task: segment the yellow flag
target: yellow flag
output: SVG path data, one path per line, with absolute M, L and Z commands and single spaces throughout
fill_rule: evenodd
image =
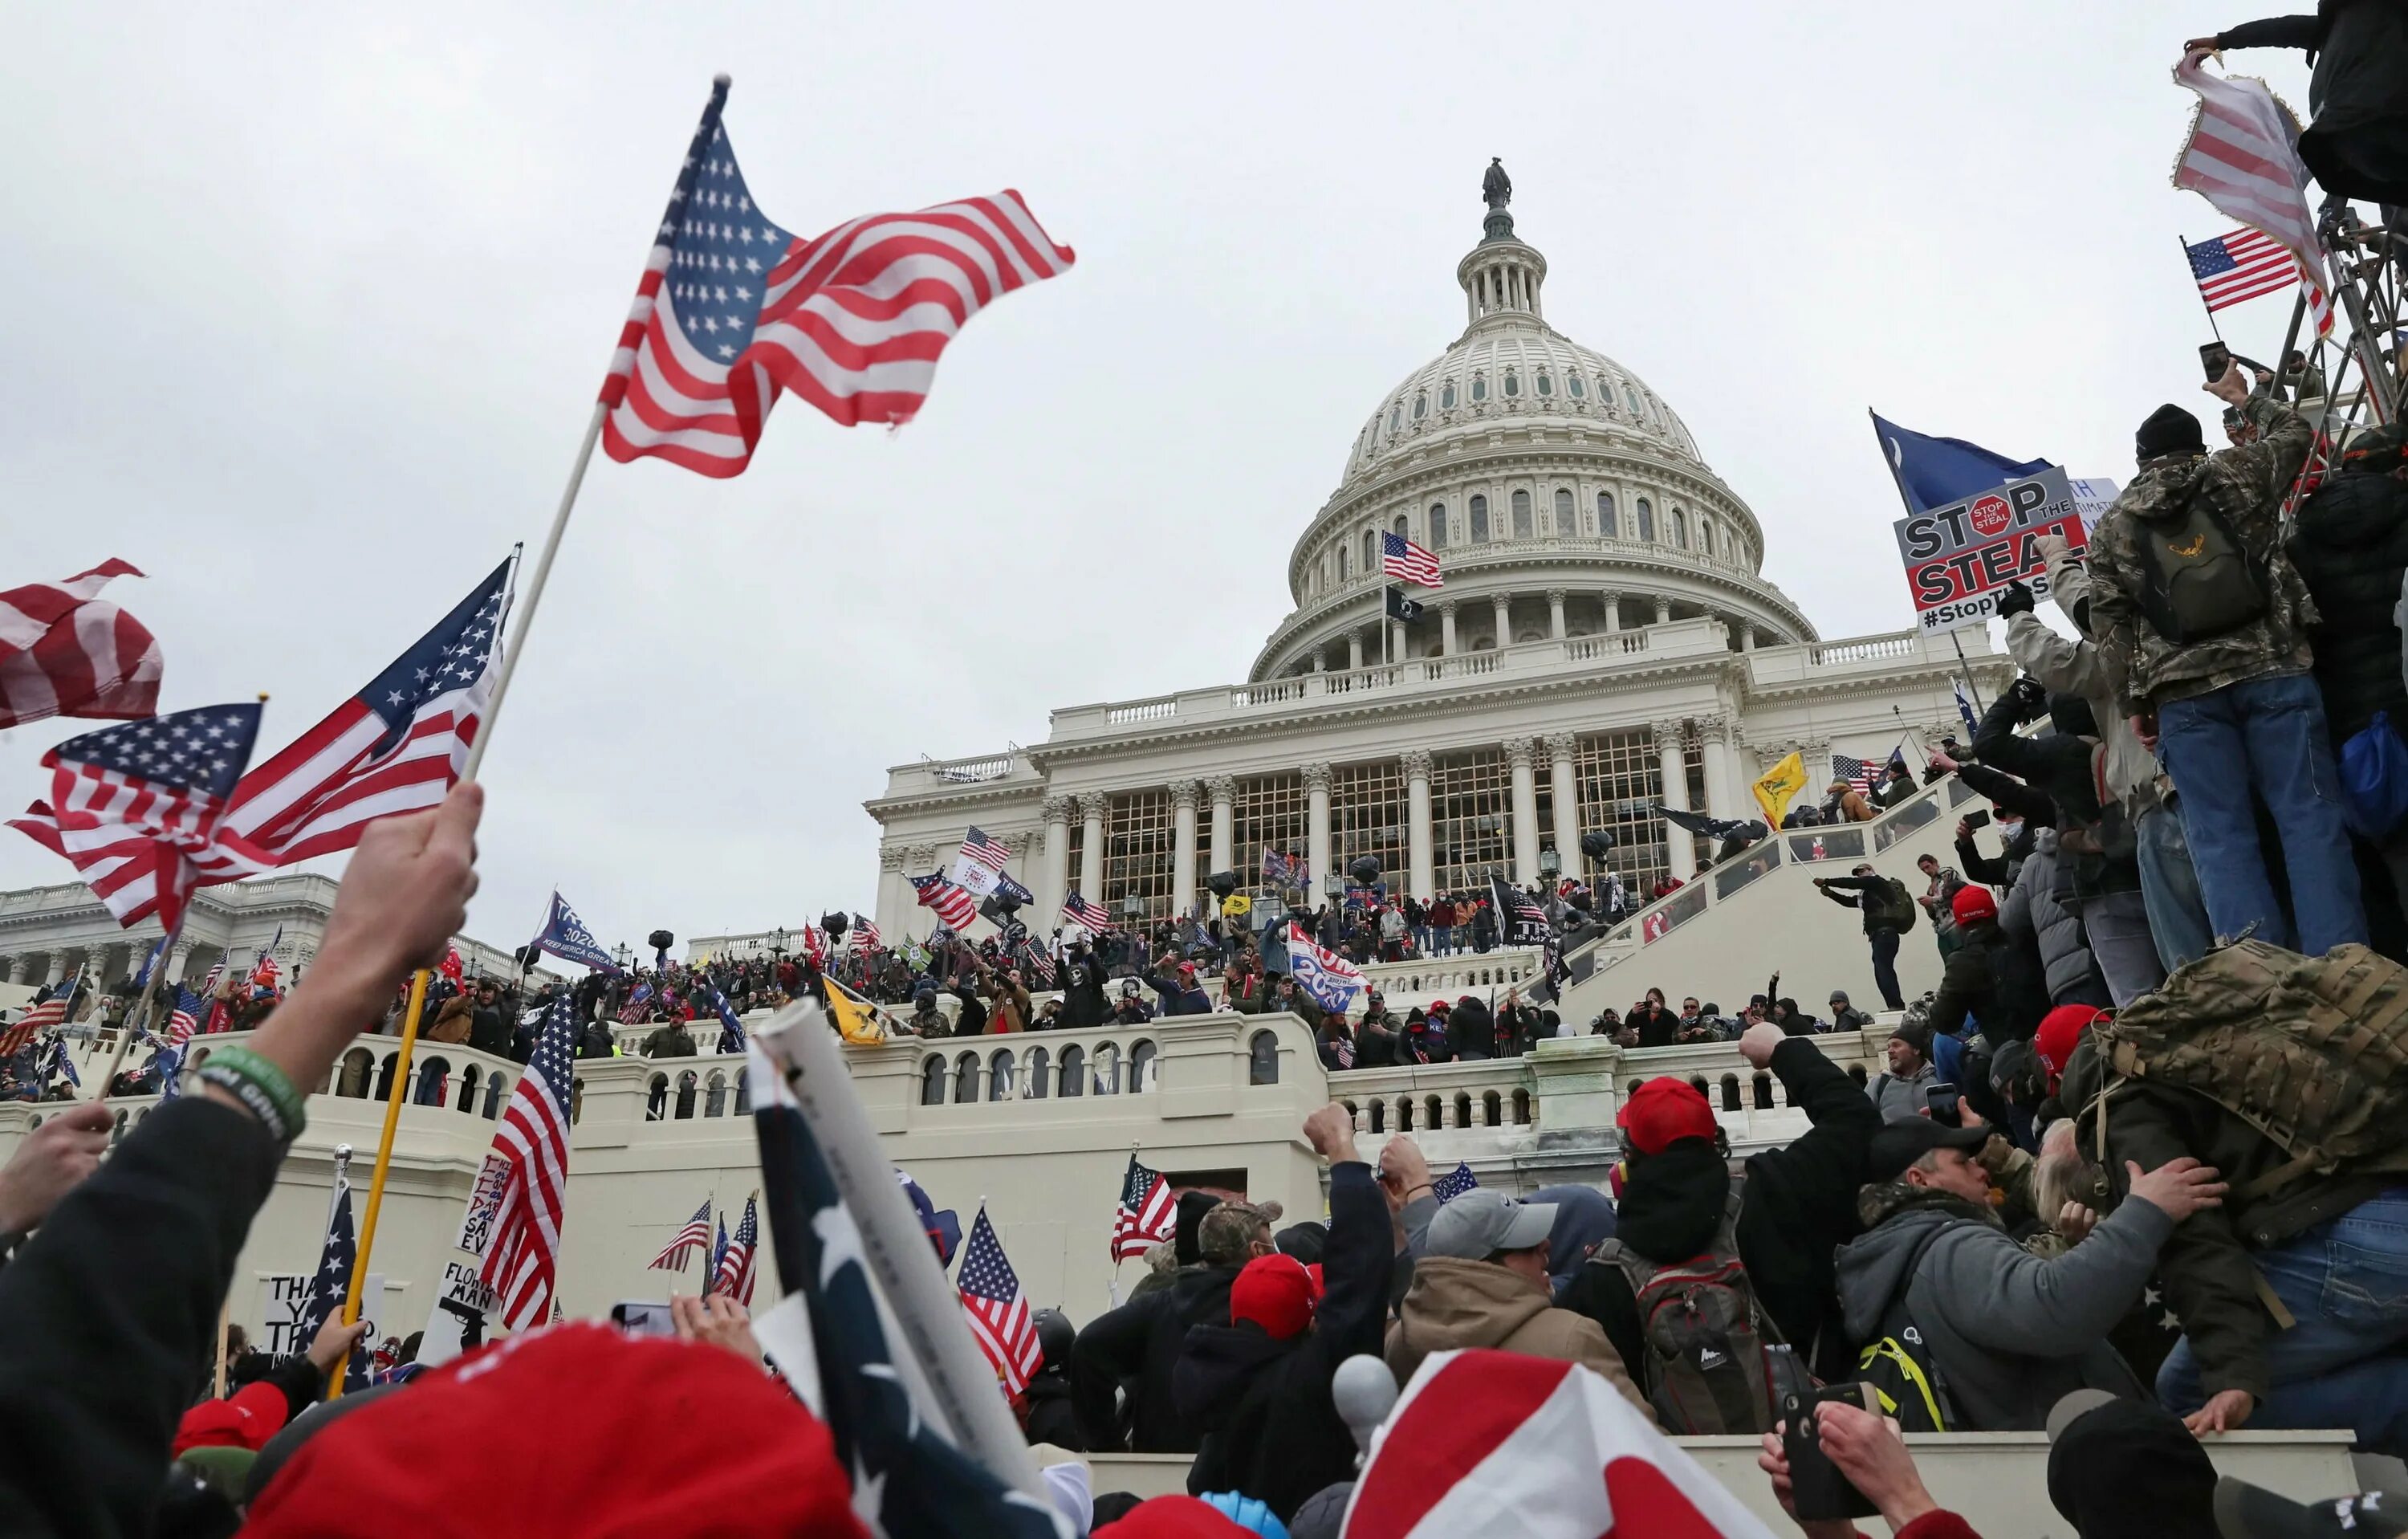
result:
M 886 1040 L 884 1031 L 866 1004 L 851 996 L 843 987 L 833 981 L 824 978 L 827 1008 L 843 1040 L 849 1043 L 865 1044 L 881 1043 Z
M 1787 804 L 1808 784 L 1800 752 L 1791 752 L 1752 786 L 1753 796 L 1764 812 L 1770 827 L 1776 829 L 1781 827 Z

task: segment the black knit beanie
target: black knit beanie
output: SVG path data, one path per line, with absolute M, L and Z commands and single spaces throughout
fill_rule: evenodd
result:
M 2202 432 L 2197 418 L 2187 410 L 2170 403 L 2158 408 L 2145 419 L 2136 433 L 2135 445 L 2137 459 L 2143 462 L 2157 456 L 2180 453 L 2201 453 L 2204 447 Z

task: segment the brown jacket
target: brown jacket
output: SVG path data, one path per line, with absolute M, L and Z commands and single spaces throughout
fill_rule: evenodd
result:
M 442 1003 L 433 1025 L 424 1032 L 429 1041 L 450 1044 L 464 1044 L 469 1040 L 473 1010 L 472 1000 L 466 996 L 454 996 Z
M 1603 1376 L 1652 1418 L 1655 1413 L 1630 1381 L 1621 1358 L 1598 1323 L 1584 1316 L 1553 1306 L 1546 1291 L 1502 1265 L 1430 1255 L 1418 1259 L 1398 1319 L 1388 1329 L 1383 1356 L 1400 1385 L 1408 1382 L 1428 1354 L 1459 1348 L 1496 1348 L 1541 1358 L 1579 1362 Z
M 1871 822 L 1877 813 L 1863 794 L 1847 782 L 1835 782 L 1828 794 L 1836 796 L 1839 819 L 1848 822 Z

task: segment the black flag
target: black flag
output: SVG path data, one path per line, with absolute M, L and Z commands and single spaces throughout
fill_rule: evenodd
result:
M 1387 618 L 1402 622 L 1410 622 L 1419 619 L 1425 607 L 1422 603 L 1406 598 L 1401 588 L 1393 584 L 1383 587 Z

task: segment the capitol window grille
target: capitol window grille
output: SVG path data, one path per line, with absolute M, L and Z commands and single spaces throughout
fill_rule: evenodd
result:
M 1604 538 L 1619 538 L 1619 529 L 1614 498 L 1612 493 L 1601 491 L 1597 494 L 1598 533 Z
M 1330 808 L 1333 870 L 1310 873 L 1318 889 L 1326 893 L 1328 876 L 1342 873 L 1358 858 L 1367 854 L 1379 857 L 1384 880 L 1400 884 L 1409 868 L 1407 783 L 1400 762 L 1392 761 L 1336 768 L 1331 776 Z
M 1656 811 L 1663 797 L 1660 759 L 1651 732 L 1635 731 L 1582 738 L 1574 750 L 1574 774 L 1581 830 L 1611 829 L 1616 841 L 1605 865 L 1621 875 L 1634 905 L 1644 901 L 1645 894 L 1666 874 L 1686 875 L 1685 870 L 1675 871 L 1667 840 L 1668 824 Z M 1567 870 L 1584 869 L 1586 863 L 1570 852 L 1563 852 Z M 1687 754 L 1701 763 L 1701 751 L 1692 746 Z
M 1531 495 L 1527 490 L 1516 488 L 1511 495 L 1512 538 L 1519 539 L 1533 539 L 1533 514 Z
M 1304 856 L 1309 840 L 1307 793 L 1300 774 L 1285 773 L 1238 781 L 1233 804 L 1233 869 L 1240 891 L 1251 890 L 1259 885 L 1263 853 L 1266 847 L 1285 856 Z M 1325 873 L 1313 872 L 1311 877 L 1318 884 Z
M 1443 549 L 1448 544 L 1446 510 L 1443 503 L 1433 503 L 1429 509 L 1428 519 L 1429 544 L 1433 550 Z
M 1578 533 L 1574 500 L 1572 493 L 1569 489 L 1557 488 L 1554 495 L 1555 523 L 1555 534 L 1559 538 L 1573 536 Z
M 1150 921 L 1172 917 L 1174 841 L 1171 795 L 1167 788 L 1117 795 L 1111 798 L 1107 816 L 1103 901 L 1116 920 L 1122 916 L 1124 900 L 1132 895 L 1140 900 L 1142 916 Z
M 1444 756 L 1434 763 L 1430 780 L 1434 878 L 1438 891 L 1463 892 L 1482 890 L 1492 874 L 1512 876 L 1511 853 L 1512 848 L 1511 772 L 1502 748 Z
M 1083 868 L 1084 839 L 1085 835 L 1084 820 L 1074 808 L 1067 826 L 1066 862 L 1064 869 L 1067 873 L 1066 881 L 1069 887 L 1076 888 L 1081 881 Z M 1082 896 L 1094 900 L 1100 900 L 1097 895 L 1084 892 L 1082 888 Z M 1049 928 L 1055 921 L 1050 915 L 1046 921 Z

